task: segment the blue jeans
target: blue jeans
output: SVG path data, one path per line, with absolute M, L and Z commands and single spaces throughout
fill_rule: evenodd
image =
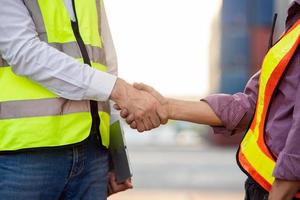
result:
M 83 142 L 69 147 L 29 150 L 27 151 L 9 154 L 0 154 L 0 199 L 7 200 L 72 200 L 102 200 L 107 199 L 107 184 L 108 162 L 108 152 L 104 148 L 100 146 L 95 136 L 91 136 Z

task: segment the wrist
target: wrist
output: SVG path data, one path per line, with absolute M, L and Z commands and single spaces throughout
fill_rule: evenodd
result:
M 165 106 L 167 111 L 168 119 L 175 119 L 175 114 L 174 110 L 175 110 L 174 108 L 175 104 L 175 100 L 170 98 L 166 98 L 166 101 Z
M 269 199 L 272 200 L 280 199 L 283 200 L 288 199 L 292 199 L 295 194 L 296 194 L 300 187 L 300 182 L 298 181 L 289 181 L 285 180 L 275 179 L 274 184 L 273 182 L 272 188 L 270 192 Z
M 122 99 L 126 90 L 126 84 L 127 84 L 123 79 L 117 78 L 117 79 L 114 86 L 110 96 L 110 99 L 117 103 Z

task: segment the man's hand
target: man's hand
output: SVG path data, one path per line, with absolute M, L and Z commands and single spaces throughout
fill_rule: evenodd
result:
M 164 97 L 152 87 L 142 83 L 136 83 L 132 86 L 137 89 L 148 93 L 152 95 L 157 100 L 158 100 L 160 104 L 163 109 L 160 110 L 160 120 L 161 124 L 166 124 L 168 120 L 169 116 L 169 103 L 168 99 Z M 124 118 L 126 118 L 126 122 L 130 125 L 130 127 L 135 129 L 137 126 L 137 124 L 135 120 L 134 115 L 129 113 L 126 109 L 123 109 L 121 112 L 121 116 Z M 120 110 L 119 106 L 115 104 L 115 108 Z
M 169 110 L 168 108 L 169 100 L 163 96 L 156 90 L 152 87 L 143 83 L 135 83 L 134 82 L 133 87 L 139 90 L 141 90 L 147 92 L 157 99 L 160 103 L 161 105 L 165 107 L 165 110 Z
M 108 175 L 108 196 L 109 196 L 116 193 L 124 191 L 128 189 L 132 189 L 133 187 L 131 180 L 132 179 L 128 179 L 123 183 L 119 184 L 116 182 L 116 178 L 114 173 L 113 172 L 109 172 Z
M 289 181 L 276 179 L 273 184 L 272 189 L 269 194 L 269 200 L 291 200 L 300 188 L 300 181 Z
M 167 117 L 166 114 L 167 113 L 164 108 L 158 100 L 153 96 L 147 92 L 142 90 L 139 90 L 135 88 L 121 79 L 118 79 L 114 88 L 111 95 L 111 99 L 116 102 L 117 106 L 114 107 L 121 110 L 121 117 L 128 116 L 128 115 L 135 120 L 135 126 L 131 128 L 136 128 L 140 132 L 152 129 L 158 127 L 161 123 L 165 123 Z

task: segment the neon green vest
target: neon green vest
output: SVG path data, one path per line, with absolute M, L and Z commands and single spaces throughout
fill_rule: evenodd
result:
M 69 100 L 59 97 L 50 91 L 33 81 L 15 74 L 5 60 L 0 57 L 0 151 L 11 151 L 31 148 L 63 146 L 80 142 L 89 136 L 91 128 L 92 120 L 89 101 L 75 101 Z M 23 0 L 24 3 L 30 13 L 35 24 L 38 36 L 42 41 L 76 59 L 80 62 L 83 62 L 83 57 L 74 33 L 69 15 L 63 0 Z M 75 0 L 75 8 L 79 31 L 92 66 L 97 69 L 103 71 L 107 71 L 104 49 L 102 45 L 101 30 L 101 12 L 102 5 L 100 0 Z M 100 117 L 100 131 L 103 145 L 109 147 L 109 102 L 97 102 L 98 106 L 98 113 Z

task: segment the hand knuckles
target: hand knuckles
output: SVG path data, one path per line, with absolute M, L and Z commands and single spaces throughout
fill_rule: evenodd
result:
M 136 126 L 135 125 L 131 125 L 130 126 L 132 129 L 136 129 Z
M 135 119 L 139 121 L 143 118 L 142 117 L 138 112 L 135 116 Z
M 145 131 L 141 129 L 138 129 L 138 133 L 139 132 L 141 133 Z

